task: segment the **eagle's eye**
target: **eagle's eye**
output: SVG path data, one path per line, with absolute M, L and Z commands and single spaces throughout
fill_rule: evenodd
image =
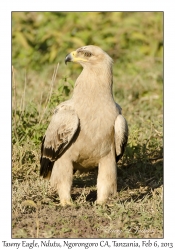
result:
M 91 57 L 92 55 L 92 53 L 90 52 L 86 52 L 83 54 L 87 57 Z

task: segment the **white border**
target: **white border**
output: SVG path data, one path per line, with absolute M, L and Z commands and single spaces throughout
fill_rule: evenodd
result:
M 11 237 L 11 11 L 51 11 L 55 10 L 62 11 L 164 11 L 164 40 L 165 44 L 164 53 L 164 114 L 164 148 L 165 160 L 164 167 L 165 179 L 164 177 L 165 185 L 164 199 L 165 213 L 164 219 L 165 230 L 164 235 L 165 239 L 161 241 L 174 242 L 175 210 L 174 212 L 175 189 L 174 185 L 175 161 L 174 157 L 175 155 L 175 112 L 173 107 L 175 107 L 175 34 L 174 30 L 175 25 L 174 2 L 173 0 L 163 1 L 159 0 L 135 1 L 129 0 L 105 2 L 106 1 L 95 1 L 89 0 L 84 2 L 80 1 L 47 1 L 33 0 L 27 1 L 13 0 L 9 1 L 7 0 L 3 3 L 0 3 L 1 10 L 0 19 L 0 88 L 0 157 L 0 166 L 1 178 L 0 185 L 1 195 L 0 206 L 1 210 L 0 215 L 0 239 L 10 241 Z

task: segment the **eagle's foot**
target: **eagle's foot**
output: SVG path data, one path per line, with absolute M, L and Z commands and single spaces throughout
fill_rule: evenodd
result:
M 101 205 L 101 206 L 106 204 L 107 200 L 107 199 L 103 200 L 96 200 L 95 203 L 97 205 Z
M 73 203 L 69 200 L 61 200 L 60 202 L 61 206 L 65 207 L 68 206 L 73 206 Z

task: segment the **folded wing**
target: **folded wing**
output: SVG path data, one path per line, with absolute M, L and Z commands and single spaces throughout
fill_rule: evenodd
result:
M 71 143 L 73 139 L 77 133 L 79 126 L 79 119 L 74 110 L 66 109 L 68 108 L 61 105 L 61 107 L 56 109 L 54 114 L 48 127 L 42 142 L 41 151 L 40 166 L 41 164 L 40 171 L 40 175 L 44 177 L 45 178 L 49 177 L 51 173 L 54 161 L 56 161 L 66 150 L 71 144 Z
M 128 137 L 128 126 L 126 121 L 122 114 L 119 114 L 116 119 L 115 122 L 115 140 L 116 156 L 116 161 L 117 161 L 121 158 L 123 154 L 127 143 Z

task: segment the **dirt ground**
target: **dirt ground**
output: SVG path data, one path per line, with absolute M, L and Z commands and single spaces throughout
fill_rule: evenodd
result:
M 152 178 L 140 186 L 140 182 L 134 180 L 134 176 L 135 168 L 128 169 L 119 169 L 118 174 L 118 196 L 110 198 L 105 206 L 98 206 L 95 204 L 96 196 L 96 186 L 97 171 L 84 174 L 75 174 L 72 190 L 72 196 L 73 206 L 61 207 L 56 192 L 52 190 L 46 181 L 39 180 L 34 183 L 31 179 L 27 184 L 23 182 L 19 183 L 14 183 L 14 188 L 16 196 L 18 195 L 18 200 L 22 197 L 22 202 L 17 205 L 15 200 L 13 201 L 14 205 L 12 216 L 12 238 L 162 238 L 163 234 L 162 223 L 163 225 L 162 202 L 162 196 L 163 190 L 161 184 L 156 182 L 154 178 Z M 154 171 L 161 166 L 159 164 L 154 166 Z M 35 191 L 41 189 L 40 195 Z M 126 170 L 129 177 L 125 178 Z M 22 189 L 23 191 L 17 192 Z M 45 190 L 43 186 L 45 184 Z

